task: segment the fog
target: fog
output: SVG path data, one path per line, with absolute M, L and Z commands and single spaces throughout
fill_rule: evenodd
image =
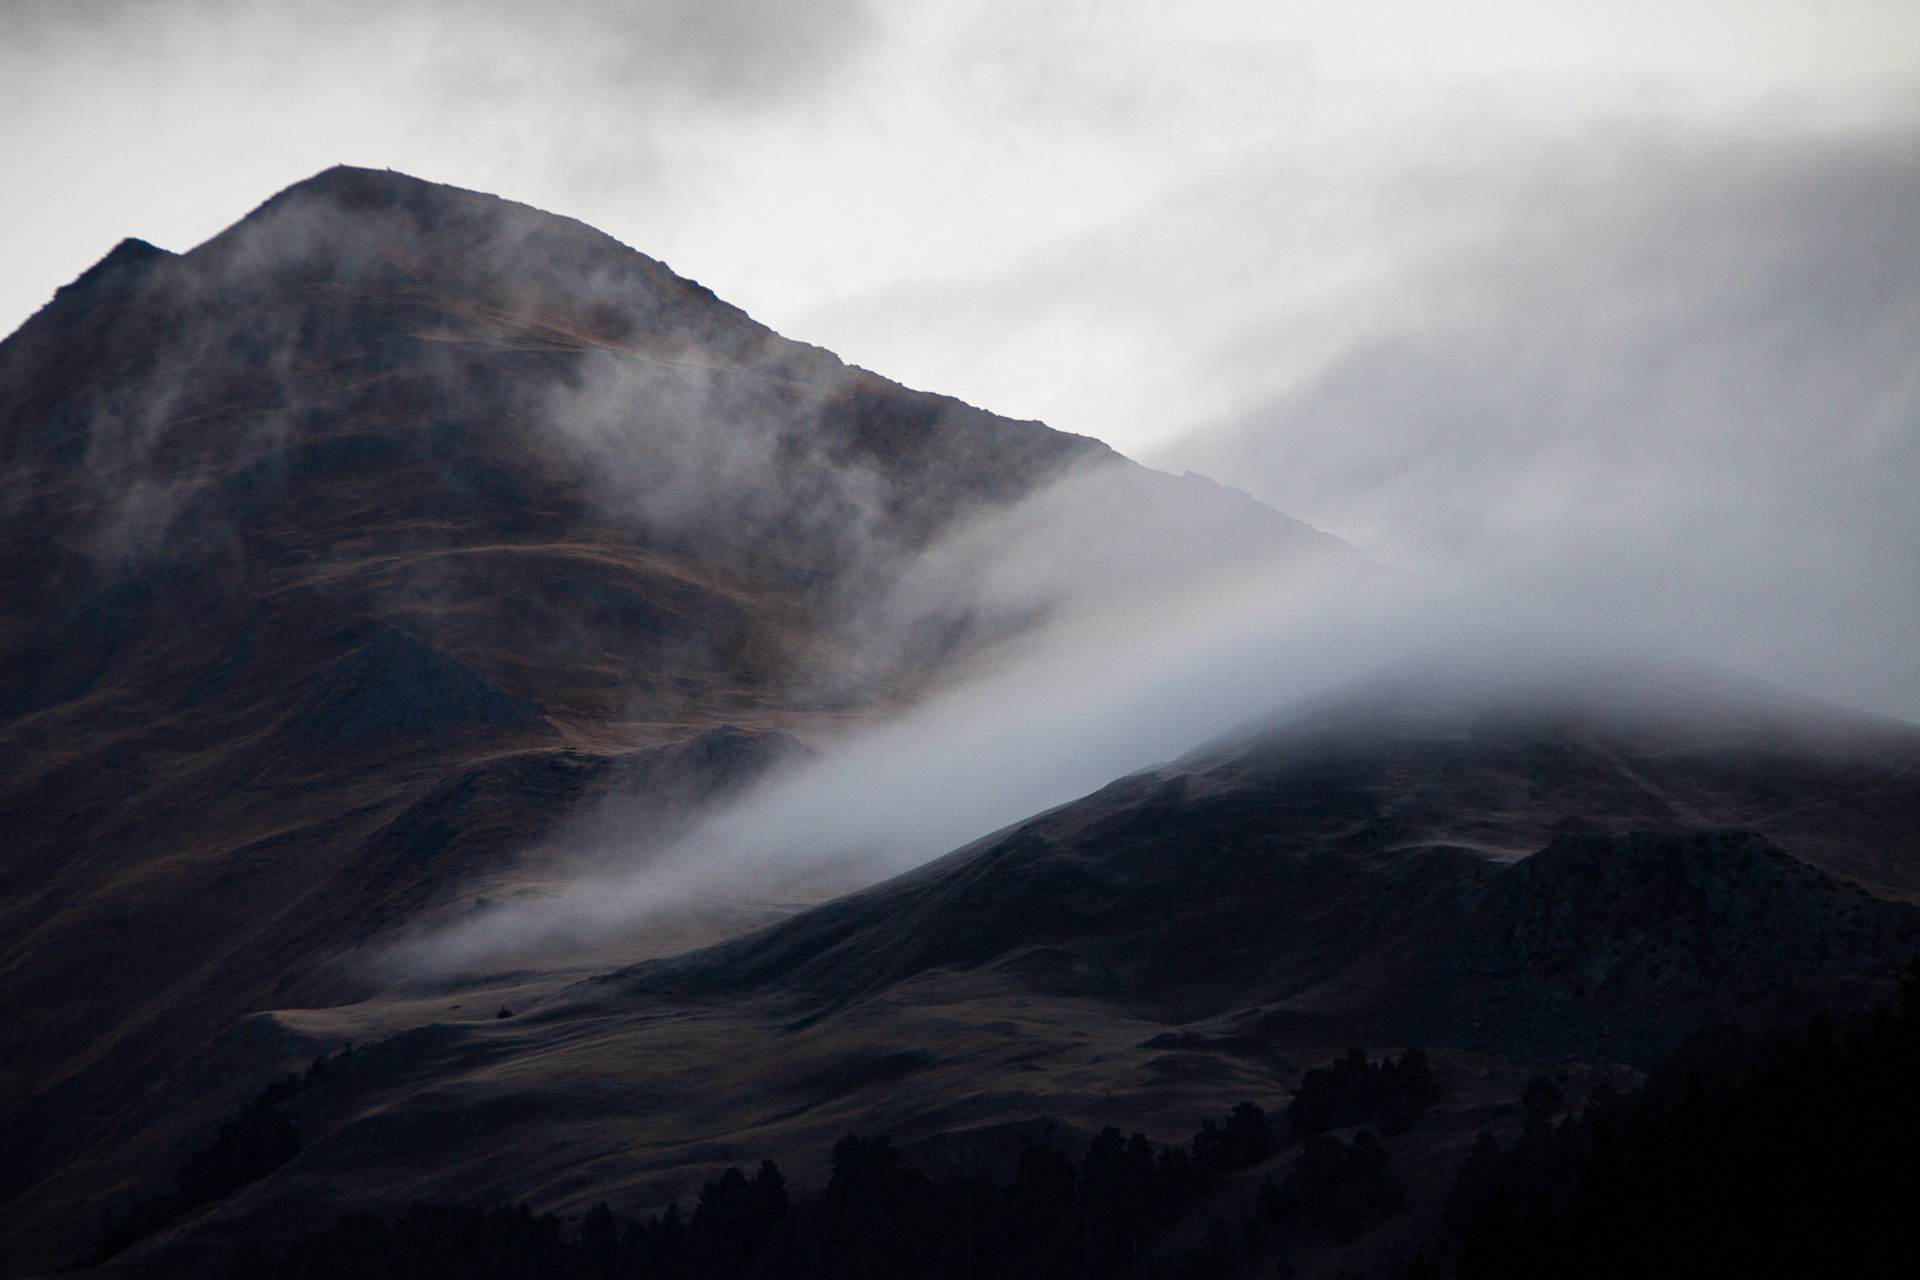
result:
M 1397 281 L 1393 302 L 1357 318 L 1334 302 L 1329 321 L 1352 335 L 1315 370 L 1149 455 L 1156 461 L 1224 474 L 1292 513 L 1338 531 L 1385 561 L 1424 573 L 1502 578 L 1538 607 L 1647 614 L 1721 656 L 1757 665 L 1823 695 L 1913 718 L 1920 704 L 1908 637 L 1920 621 L 1920 505 L 1910 499 L 1920 466 L 1920 137 L 1920 133 L 1784 142 L 1624 139 L 1604 156 L 1544 162 L 1508 192 L 1473 243 L 1429 259 Z M 1457 184 L 1428 194 L 1431 205 L 1464 198 Z
M 1472 688 L 1503 702 L 1574 687 L 1623 709 L 1679 693 L 1708 707 L 1749 677 L 1801 692 L 1853 678 L 1862 648 L 1873 658 L 1897 652 L 1897 638 L 1850 643 L 1819 609 L 1797 610 L 1768 592 L 1698 589 L 1696 564 L 1614 563 L 1570 548 L 1558 559 L 1544 545 L 1482 571 L 1402 573 L 1319 557 L 1277 557 L 1182 581 L 1115 582 L 1111 562 L 1040 536 L 1002 543 L 989 558 L 1017 570 L 1021 585 L 1073 581 L 1050 572 L 1099 560 L 1088 591 L 1057 596 L 1049 625 L 994 653 L 995 662 L 958 687 L 867 733 L 812 739 L 821 757 L 775 777 L 668 846 L 584 843 L 575 874 L 549 880 L 523 899 L 407 940 L 380 957 L 389 972 L 434 976 L 499 969 L 615 934 L 645 940 L 650 920 L 671 932 L 691 904 L 808 899 L 894 875 L 1252 722 L 1284 721 L 1289 709 L 1382 677 Z M 1030 509 L 995 522 L 1023 533 L 1047 520 Z M 1050 491 L 1024 505 L 1047 509 L 1062 498 Z
M 551 884 L 529 901 L 496 908 L 431 936 L 409 939 L 396 953 L 405 968 L 431 972 L 492 964 L 675 912 L 691 901 L 776 896 L 786 886 L 845 888 L 885 878 L 1147 765 L 1177 756 L 1226 727 L 1406 652 L 1393 623 L 1404 620 L 1377 584 L 1356 583 L 1344 570 L 1275 565 L 1216 590 L 1161 594 L 1122 612 L 1082 603 L 1028 642 L 1020 656 L 870 732 L 821 743 L 820 759 L 779 775 L 664 850 L 585 849 L 580 878 Z

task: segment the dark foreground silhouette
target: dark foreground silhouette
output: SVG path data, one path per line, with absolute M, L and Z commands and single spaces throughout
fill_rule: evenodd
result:
M 1903 984 L 1898 1006 L 1840 1020 L 1817 1014 L 1802 1028 L 1757 1036 L 1723 1025 L 1695 1037 L 1629 1095 L 1599 1090 L 1580 1112 L 1552 1122 L 1564 1102 L 1550 1080 L 1539 1079 L 1528 1089 L 1526 1129 L 1508 1148 L 1484 1133 L 1463 1164 L 1446 1206 L 1440 1255 L 1458 1280 L 1493 1280 L 1790 1275 L 1883 1276 L 1914 1274 L 1920 1263 L 1909 1230 L 1917 1190 L 1911 1161 L 1920 1137 L 1920 961 Z M 1432 1275 L 1437 1270 L 1422 1256 L 1404 1269 L 1412 1276 Z
M 176 1173 L 174 1192 L 143 1198 L 105 1226 L 95 1247 L 74 1260 L 67 1270 L 84 1270 L 114 1257 L 139 1240 L 190 1213 L 272 1173 L 299 1153 L 298 1132 L 278 1106 L 329 1078 L 344 1066 L 351 1053 L 350 1049 L 335 1057 L 318 1057 L 304 1076 L 290 1074 L 274 1081 L 235 1116 L 223 1124 L 212 1144 L 194 1152 Z
M 736 1167 L 704 1185 L 695 1208 L 620 1222 L 603 1203 L 573 1226 L 525 1207 L 413 1204 L 394 1214 L 353 1214 L 275 1254 L 251 1245 L 232 1265 L 225 1280 L 612 1280 L 847 1280 L 903 1276 L 973 1280 L 1024 1277 L 1226 1280 L 1238 1259 L 1270 1254 L 1269 1228 L 1296 1243 L 1317 1232 L 1345 1242 L 1407 1206 L 1383 1145 L 1366 1129 L 1346 1140 L 1320 1131 L 1329 1115 L 1384 1118 L 1403 1128 L 1436 1096 L 1422 1053 L 1372 1063 L 1359 1051 L 1304 1078 L 1288 1116 L 1305 1141 L 1284 1173 L 1264 1178 L 1239 1233 L 1215 1220 L 1203 1246 L 1154 1256 L 1155 1241 L 1225 1175 L 1266 1161 L 1276 1137 L 1263 1110 L 1243 1102 L 1221 1123 L 1206 1119 L 1189 1144 L 1156 1148 L 1144 1135 L 1105 1128 L 1079 1162 L 1044 1144 L 1026 1148 L 1010 1185 L 984 1178 L 937 1182 L 905 1164 L 887 1137 L 846 1136 L 833 1149 L 831 1179 L 817 1199 L 795 1207 L 772 1160 L 750 1176 Z M 1458 1170 L 1435 1243 L 1392 1269 L 1399 1279 L 1507 1280 L 1824 1274 L 1868 1276 L 1912 1274 L 1914 1250 L 1903 1229 L 1915 1196 L 1909 1156 L 1920 1144 L 1920 962 L 1913 964 L 1895 1006 L 1756 1035 L 1723 1024 L 1693 1037 L 1628 1094 L 1601 1087 L 1577 1111 L 1548 1076 L 1528 1085 L 1524 1130 L 1508 1146 L 1483 1133 Z M 214 1164 L 201 1153 L 181 1172 L 184 1197 L 190 1170 Z M 1261 1272 L 1292 1273 L 1284 1251 Z
M 919 1274 L 930 1276 L 1110 1276 L 1148 1252 L 1161 1231 L 1226 1174 L 1263 1162 L 1276 1145 L 1264 1110 L 1244 1101 L 1221 1121 L 1206 1117 L 1187 1145 L 1155 1146 L 1143 1133 L 1104 1129 L 1078 1166 L 1062 1151 L 1038 1144 L 1023 1152 L 1013 1184 L 999 1187 L 986 1177 L 937 1183 L 904 1164 L 887 1137 L 846 1136 L 833 1150 L 832 1180 L 809 1213 L 791 1216 L 783 1175 L 769 1159 L 751 1179 L 737 1167 L 707 1183 L 691 1216 L 677 1209 L 620 1226 L 604 1203 L 571 1232 L 552 1214 L 535 1216 L 527 1206 L 409 1205 L 397 1216 L 358 1212 L 275 1257 L 253 1246 L 236 1266 L 235 1280 L 274 1277 L 711 1277 Z M 1283 1184 L 1268 1184 L 1238 1243 L 1222 1228 L 1202 1247 L 1151 1263 L 1152 1274 L 1178 1277 L 1222 1276 L 1235 1254 L 1265 1250 L 1263 1222 L 1322 1229 L 1342 1240 L 1405 1205 L 1379 1142 L 1364 1129 L 1350 1143 L 1312 1135 Z M 69 1269 L 93 1267 L 194 1210 L 272 1173 L 298 1154 L 300 1139 L 279 1105 L 347 1070 L 353 1057 L 348 1049 L 271 1084 L 180 1169 L 174 1193 L 149 1197 L 103 1228 L 98 1245 Z M 1415 1048 L 1374 1062 L 1358 1048 L 1336 1063 L 1307 1072 L 1287 1117 L 1297 1134 L 1318 1134 L 1328 1117 L 1388 1116 L 1396 1133 L 1437 1097 L 1426 1055 Z

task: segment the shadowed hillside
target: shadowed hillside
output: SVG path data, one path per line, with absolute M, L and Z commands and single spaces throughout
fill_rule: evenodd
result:
M 1561 1034 L 1641 996 L 1666 1005 L 1665 1027 L 1642 1046 L 1616 1035 L 1607 1052 L 1645 1059 L 1691 1028 L 1692 998 L 1726 1002 L 1823 974 L 1892 973 L 1910 939 L 1920 883 L 1920 729 L 1728 679 L 1649 670 L 1536 686 L 1519 683 L 1446 689 L 1443 677 L 1375 680 L 1003 831 L 901 878 L 696 956 L 647 964 L 624 977 L 636 990 L 765 987 L 839 1003 L 935 969 L 994 970 L 1040 991 L 1109 1001 L 1143 1015 L 1186 1021 L 1247 1005 L 1340 1023 L 1359 1039 L 1465 1037 L 1468 1021 L 1549 1020 Z M 1589 997 L 1613 1003 L 1544 1009 L 1537 1002 Z M 1498 974 L 1518 985 L 1480 991 L 1478 978 Z M 1656 832 L 1714 832 L 1669 840 Z

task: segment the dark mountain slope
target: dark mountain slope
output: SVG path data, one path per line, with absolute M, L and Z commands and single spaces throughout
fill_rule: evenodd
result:
M 442 729 L 457 724 L 519 725 L 536 717 L 539 709 L 513 698 L 458 661 L 393 626 L 376 633 L 368 643 L 324 667 L 309 684 L 305 699 L 289 715 L 286 727 L 295 740 L 311 747 L 336 745 L 385 731 Z
M 1176 497 L 1166 520 L 1218 506 L 1234 535 L 1219 542 L 1218 563 L 1290 554 L 1360 558 L 1282 515 L 1128 464 L 1101 444 L 905 388 L 776 334 L 659 263 L 579 223 L 496 198 L 386 172 L 337 167 L 282 192 L 214 239 L 182 255 L 127 240 L 0 345 L 0 826 L 0 1148 L 21 1154 L 0 1181 L 0 1248 L 68 1250 L 93 1224 L 55 1184 L 110 1189 L 223 1105 L 226 1087 L 193 1065 L 236 1020 L 258 1009 L 360 997 L 371 979 L 341 960 L 379 928 L 397 928 L 549 833 L 613 759 L 736 724 L 749 739 L 882 714 L 912 700 L 1041 615 L 994 615 L 958 598 L 901 618 L 882 607 L 903 569 L 954 525 L 1008 509 L 1063 476 L 1110 472 Z M 400 856 L 392 836 L 476 771 L 505 781 L 435 820 L 456 829 L 429 854 Z

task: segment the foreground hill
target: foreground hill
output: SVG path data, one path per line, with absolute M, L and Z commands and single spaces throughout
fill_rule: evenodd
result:
M 1441 1103 L 1388 1147 L 1414 1208 L 1354 1241 L 1318 1244 L 1300 1263 L 1314 1273 L 1360 1272 L 1431 1236 L 1455 1166 L 1479 1129 L 1514 1130 L 1524 1084 L 1545 1071 L 1569 1097 L 1626 1083 L 1700 1027 L 1727 1017 L 1756 1026 L 1884 996 L 1920 943 L 1920 729 L 1719 677 L 1642 668 L 1531 682 L 1402 675 L 1349 688 L 979 841 L 917 871 L 704 950 L 634 966 L 539 997 L 506 1020 L 474 1015 L 465 995 L 388 997 L 351 1007 L 283 1011 L 249 1028 L 288 1059 L 359 1042 L 351 1071 L 288 1106 L 307 1144 L 293 1163 L 119 1264 L 136 1273 L 322 1224 L 345 1209 L 425 1198 L 520 1199 L 566 1213 L 606 1198 L 624 1213 L 682 1198 L 723 1166 L 774 1156 L 800 1187 L 820 1185 L 819 1154 L 845 1131 L 888 1132 L 939 1169 L 1036 1133 L 1085 1134 L 1112 1123 L 1172 1140 L 1243 1098 L 1279 1113 L 1306 1070 L 1354 1045 L 1424 1044 L 1433 1052 Z M 1226 1186 L 1209 1212 L 1244 1214 L 1251 1183 Z
M 661 264 L 571 219 L 389 172 L 336 168 L 287 190 L 211 241 L 181 256 L 127 240 L 0 345 L 0 823 L 0 1150 L 0 1249 L 32 1262 L 69 1257 L 104 1211 L 221 1114 L 242 1084 L 214 1042 L 251 1011 L 364 997 L 368 979 L 341 957 L 502 864 L 595 796 L 627 794 L 663 829 L 797 754 L 796 739 L 898 709 L 1047 616 L 1054 595 L 992 602 L 917 571 L 946 542 L 1070 487 L 1083 499 L 1057 517 L 1094 545 L 1104 509 L 1087 491 L 1146 500 L 1130 531 L 1191 552 L 1152 571 L 1177 573 L 1293 555 L 1363 565 L 1345 545 L 1210 483 L 1147 472 L 1094 442 L 910 390 L 777 335 Z

